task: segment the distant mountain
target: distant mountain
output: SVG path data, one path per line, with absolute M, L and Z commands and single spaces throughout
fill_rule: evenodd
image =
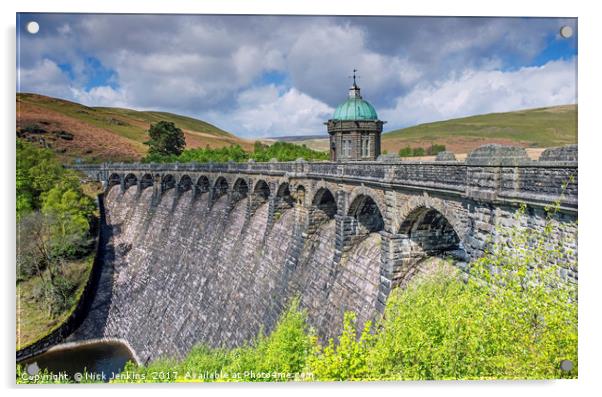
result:
M 309 140 L 318 139 L 328 139 L 329 136 L 326 134 L 316 134 L 314 135 L 301 135 L 285 136 L 271 137 L 268 139 L 278 141 L 292 142 Z
M 247 149 L 253 148 L 253 141 L 244 140 L 209 123 L 189 117 L 158 111 L 139 111 L 121 108 L 97 107 L 89 107 L 73 102 L 36 94 L 18 93 L 16 97 L 17 111 L 17 135 L 25 139 L 52 148 L 65 162 L 80 158 L 90 161 L 116 161 L 140 159 L 147 152 L 147 146 L 143 144 L 148 138 L 147 131 L 151 124 L 163 120 L 173 122 L 184 131 L 187 148 L 206 147 L 220 147 L 238 144 Z
M 485 114 L 418 125 L 388 132 L 382 135 L 382 148 L 390 153 L 395 153 L 405 146 L 417 147 L 426 147 L 432 143 L 445 144 L 447 149 L 457 153 L 466 153 L 483 144 L 494 143 L 513 145 L 535 148 L 542 148 L 577 143 L 577 105 L 558 106 L 523 110 L 510 112 Z

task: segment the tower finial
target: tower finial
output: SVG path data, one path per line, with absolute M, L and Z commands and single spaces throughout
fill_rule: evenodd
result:
M 356 73 L 358 70 L 354 68 L 353 71 L 353 84 L 355 87 L 356 83 Z

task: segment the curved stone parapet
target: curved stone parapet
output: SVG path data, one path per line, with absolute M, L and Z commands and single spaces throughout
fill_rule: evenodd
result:
M 471 152 L 466 159 L 466 163 L 470 165 L 489 165 L 493 166 L 510 165 L 515 165 L 529 163 L 530 160 L 525 149 L 521 147 L 509 146 L 494 144 L 490 144 L 481 146 Z
M 435 161 L 456 161 L 456 158 L 454 153 L 449 151 L 442 151 L 437 154 Z
M 578 145 L 576 144 L 556 147 L 546 149 L 540 156 L 539 161 L 562 162 L 574 162 L 578 161 Z

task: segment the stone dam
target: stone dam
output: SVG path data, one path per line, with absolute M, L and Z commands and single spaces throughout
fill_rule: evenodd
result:
M 548 149 L 538 161 L 529 160 L 523 149 L 491 145 L 476 149 L 464 162 L 453 161 L 453 155 L 432 162 L 390 161 L 337 163 L 296 161 L 292 162 L 205 164 L 111 164 L 75 166 L 91 178 L 103 182 L 105 224 L 101 225 L 105 242 L 101 249 L 102 275 L 88 316 L 67 341 L 103 338 L 126 339 L 143 363 L 163 356 L 181 358 L 196 344 L 233 347 L 252 341 L 260 331 L 269 333 L 294 297 L 299 297 L 301 307 L 307 310 L 309 322 L 321 337 L 334 337 L 340 332 L 345 311 L 356 311 L 360 325 L 381 314 L 391 289 L 404 283 L 420 270 L 422 258 L 451 254 L 461 263 L 481 256 L 498 226 L 511 226 L 517 222 L 534 228 L 544 225 L 547 207 L 557 202 L 559 210 L 554 216 L 555 235 L 576 234 L 577 204 L 577 146 Z M 556 263 L 567 282 L 577 282 L 577 269 Z M 513 219 L 520 204 L 528 206 L 523 220 Z

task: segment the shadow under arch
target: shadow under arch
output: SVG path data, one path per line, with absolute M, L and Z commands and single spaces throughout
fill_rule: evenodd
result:
M 248 195 L 249 189 L 247 181 L 243 178 L 238 178 L 235 182 L 232 191 L 232 202 L 235 203 L 247 197 Z
M 124 184 L 125 190 L 128 190 L 130 187 L 135 186 L 138 184 L 138 179 L 135 174 L 129 173 L 131 174 L 127 174 L 124 179 Z
M 402 222 L 399 229 L 399 233 L 407 237 L 411 243 L 412 251 L 423 256 L 431 256 L 449 253 L 455 253 L 459 255 L 458 250 L 463 251 L 463 246 L 458 233 L 444 215 L 435 208 L 424 206 L 419 206 L 410 212 Z
M 107 181 L 107 187 L 106 191 L 109 192 L 113 186 L 122 184 L 121 183 L 121 176 L 118 174 L 114 173 L 110 175 Z
M 222 176 L 221 176 L 216 179 L 213 189 L 214 193 L 213 196 L 213 200 L 216 201 L 220 198 L 228 193 L 229 186 L 227 180 Z
M 183 175 L 180 179 L 177 185 L 178 193 L 181 194 L 186 192 L 192 189 L 193 185 L 192 178 L 188 175 Z
M 170 174 L 165 174 L 161 179 L 161 193 L 163 193 L 167 191 L 176 187 L 176 180 L 174 176 Z
M 356 219 L 358 224 L 357 223 L 356 235 L 367 235 L 370 233 L 378 232 L 384 229 L 384 221 L 380 210 L 373 198 L 366 194 L 359 194 L 353 201 L 349 207 L 348 215 Z
M 288 182 L 282 182 L 278 187 L 276 195 L 277 201 L 276 206 L 277 210 L 282 211 L 282 210 L 292 208 L 294 205 L 294 200 L 290 190 L 290 186 Z
M 198 194 L 206 193 L 210 191 L 211 185 L 210 181 L 208 177 L 204 175 L 201 175 L 197 180 L 196 185 L 196 189 Z
M 460 236 L 446 217 L 437 209 L 426 206 L 418 206 L 405 217 L 400 225 L 399 232 L 407 242 L 403 249 L 403 262 L 394 273 L 393 282 L 394 286 L 404 285 L 423 269 L 422 265 L 427 258 L 436 257 L 451 257 L 461 261 L 468 261 L 468 256 L 463 246 Z
M 152 175 L 150 174 L 144 174 L 140 179 L 140 191 L 142 191 L 145 189 L 154 185 L 154 180 Z

